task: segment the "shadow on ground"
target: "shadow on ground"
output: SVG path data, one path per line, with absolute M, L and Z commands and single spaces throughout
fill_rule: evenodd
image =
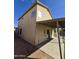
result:
M 46 40 L 48 41 L 43 42 L 37 46 L 34 46 L 26 41 L 19 37 L 15 34 L 14 35 L 14 55 L 20 56 L 18 55 L 26 55 L 23 57 L 21 56 L 20 58 L 18 57 L 13 58 L 16 59 L 40 59 L 38 58 L 29 58 L 26 56 L 28 56 L 34 52 L 41 47 L 51 40 L 52 39 Z

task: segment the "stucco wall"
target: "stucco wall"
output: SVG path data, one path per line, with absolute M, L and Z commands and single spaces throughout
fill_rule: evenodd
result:
M 41 26 L 36 24 L 37 21 L 45 21 L 45 20 L 49 20 L 49 19 L 52 20 L 52 18 L 49 13 L 47 9 L 37 4 L 36 6 L 34 6 L 30 11 L 28 11 L 28 13 L 27 13 L 19 21 L 18 27 L 22 29 L 22 33 L 21 36 L 25 40 L 31 43 L 31 44 L 36 44 L 37 41 L 37 39 L 39 40 L 39 39 L 43 39 L 43 40 L 40 40 L 40 42 L 43 42 L 45 39 L 47 35 L 45 35 L 44 34 L 40 36 L 40 34 L 42 34 L 42 31 L 43 31 L 43 33 L 44 33 L 44 30 L 42 28 L 43 27 L 47 29 L 47 26 L 45 27 L 44 26 Z M 32 11 L 36 11 L 34 12 L 35 14 L 34 16 L 32 16 Z M 39 11 L 42 13 L 42 15 L 40 15 L 40 17 L 39 17 Z M 38 28 L 38 31 L 37 30 L 36 28 Z M 37 34 L 36 32 L 38 32 Z M 36 12 L 36 13 L 35 12 Z M 40 31 L 41 31 L 41 32 Z M 37 37 L 37 38 L 36 38 Z
M 48 26 L 40 24 L 37 23 L 36 26 L 36 38 L 35 43 L 36 45 L 39 44 L 44 41 L 47 40 L 48 36 L 47 34 L 47 30 L 51 31 L 50 32 L 51 39 L 52 37 L 52 28 Z
M 27 13 L 19 20 L 19 24 L 18 27 L 21 28 L 22 28 L 22 32 L 21 37 L 25 40 L 31 43 L 32 44 L 34 44 L 35 36 L 36 23 L 36 15 L 32 15 L 32 11 L 36 11 L 36 6 L 34 7 Z
M 41 21 L 48 20 L 52 20 L 52 18 L 47 9 L 39 5 L 37 5 L 37 14 L 36 21 Z

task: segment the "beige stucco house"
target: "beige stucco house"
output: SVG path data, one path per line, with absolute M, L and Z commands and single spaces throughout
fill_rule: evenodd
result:
M 49 40 L 53 38 L 54 38 L 52 43 L 54 43 L 53 46 L 55 50 L 53 52 L 54 57 L 57 57 L 54 59 L 60 59 L 60 55 L 59 52 L 60 54 L 59 50 L 58 39 L 57 40 L 58 36 L 57 33 L 58 35 L 57 30 L 57 22 L 56 22 L 57 20 L 59 24 L 60 22 L 61 27 L 59 29 L 60 32 L 63 28 L 65 24 L 64 20 L 65 22 L 65 18 L 63 18 L 53 19 L 53 18 L 50 11 L 49 11 L 48 7 L 43 4 L 37 0 L 34 4 L 33 2 L 33 5 L 19 18 L 18 22 L 19 36 L 28 42 L 34 45 L 37 45 L 47 40 Z M 65 42 L 60 38 L 60 42 L 63 56 L 64 56 L 64 43 L 61 42 Z M 64 57 L 62 58 L 64 59 Z
M 53 25 L 53 19 L 51 13 L 48 8 L 48 7 L 41 3 L 42 2 L 36 1 L 29 9 L 29 10 L 24 13 L 19 19 L 18 27 L 19 29 L 19 33 L 20 31 L 19 35 L 25 40 L 34 45 L 37 45 L 47 40 L 49 40 L 56 37 L 57 33 L 55 33 L 56 31 L 55 32 L 55 27 L 51 26 Z M 54 41 L 56 41 L 55 39 Z

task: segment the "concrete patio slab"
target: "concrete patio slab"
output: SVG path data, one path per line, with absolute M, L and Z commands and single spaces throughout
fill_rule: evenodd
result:
M 56 59 L 60 59 L 60 55 L 58 42 L 53 42 L 53 40 L 52 40 L 46 44 L 39 49 L 52 57 Z M 63 59 L 64 59 L 64 45 L 65 44 L 61 43 L 62 51 Z
M 38 49 L 38 50 L 33 53 L 29 56 L 27 57 L 30 58 L 41 59 L 54 59 L 54 58 L 50 56 Z

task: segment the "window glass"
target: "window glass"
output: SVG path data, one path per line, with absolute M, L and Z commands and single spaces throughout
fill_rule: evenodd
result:
M 31 15 L 33 18 L 36 14 L 36 10 L 34 10 L 31 14 Z

